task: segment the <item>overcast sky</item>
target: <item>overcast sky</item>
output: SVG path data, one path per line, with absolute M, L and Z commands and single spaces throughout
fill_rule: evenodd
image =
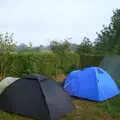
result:
M 32 42 L 34 46 L 36 46 L 41 45 L 39 44 L 45 45 L 49 44 L 50 40 L 54 40 L 52 39 L 58 40 L 70 37 L 72 37 L 71 43 L 80 43 L 82 38 L 82 37 L 86 36 L 90 38 L 92 40 L 94 40 L 96 36 L 96 32 L 99 32 L 104 24 L 107 25 L 110 23 L 110 18 L 113 14 L 112 11 L 117 8 L 120 8 L 120 0 L 0 0 L 0 32 L 6 32 L 15 33 L 14 38 L 18 43 L 22 43 L 23 42 L 27 44 L 28 42 Z

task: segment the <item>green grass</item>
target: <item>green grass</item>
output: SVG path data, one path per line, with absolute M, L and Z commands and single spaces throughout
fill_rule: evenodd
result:
M 61 118 L 61 120 L 120 120 L 120 96 L 117 96 L 113 98 L 108 101 L 102 102 L 96 103 L 98 102 L 93 102 L 86 100 L 79 99 L 73 98 L 72 99 L 73 103 L 75 106 L 75 107 L 72 113 L 69 114 Z M 14 114 L 10 114 L 5 112 L 0 112 L 0 120 L 32 120 L 32 119 L 25 117 Z

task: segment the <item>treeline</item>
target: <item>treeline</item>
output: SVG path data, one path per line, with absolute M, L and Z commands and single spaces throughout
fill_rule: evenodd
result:
M 117 9 L 113 11 L 113 15 L 110 20 L 111 20 L 108 26 L 104 25 L 103 24 L 103 29 L 98 33 L 97 34 L 97 38 L 94 40 L 92 40 L 93 42 L 86 36 L 81 40 L 79 41 L 83 41 L 79 44 L 72 44 L 68 39 L 60 41 L 62 42 L 58 42 L 55 40 L 51 41 L 50 44 L 51 45 L 45 46 L 41 45 L 37 47 L 30 47 L 24 44 L 24 43 L 16 47 L 16 50 L 24 52 L 49 52 L 51 51 L 57 53 L 64 53 L 69 52 L 84 53 L 101 54 L 116 54 L 120 54 L 120 9 Z
M 84 37 L 84 38 L 80 44 L 73 44 L 67 39 L 60 42 L 58 42 L 55 40 L 51 41 L 49 46 L 45 46 L 41 45 L 37 47 L 33 47 L 31 42 L 29 45 L 22 44 L 18 46 L 17 46 L 15 41 L 13 38 L 13 34 L 6 33 L 4 34 L 0 34 L 0 72 L 2 72 L 4 76 L 9 75 L 20 75 L 29 73 L 34 72 L 39 72 L 48 75 L 54 75 L 62 72 L 66 73 L 72 70 L 72 69 L 83 68 L 91 65 L 98 65 L 101 59 L 107 54 L 120 54 L 120 9 L 116 9 L 113 13 L 110 24 L 107 26 L 103 26 L 103 29 L 99 32 L 101 33 L 97 33 L 97 38 L 96 38 L 93 43 L 88 37 Z
M 45 46 L 41 45 L 37 47 L 33 47 L 31 42 L 29 45 L 26 45 L 23 43 L 19 45 L 16 45 L 13 39 L 13 34 L 7 34 L 9 33 L 1 34 L 0 35 L 0 51 L 3 51 L 4 48 L 4 51 L 9 49 L 9 51 L 26 52 L 52 52 L 50 51 L 57 53 L 63 53 L 61 54 L 68 52 L 84 53 L 90 53 L 97 54 L 108 53 L 119 54 L 120 52 L 120 9 L 115 9 L 117 10 L 113 11 L 113 15 L 111 18 L 111 20 L 108 26 L 106 26 L 104 25 L 102 30 L 98 33 L 97 32 L 97 37 L 92 43 L 91 41 L 86 35 L 80 44 L 73 44 L 67 39 L 60 42 L 58 42 L 55 40 L 51 41 L 50 44 L 51 45 Z

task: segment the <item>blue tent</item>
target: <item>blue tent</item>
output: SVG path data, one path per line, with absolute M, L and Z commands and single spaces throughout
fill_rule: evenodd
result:
M 117 85 L 110 75 L 104 70 L 102 68 L 98 67 L 89 67 L 82 70 L 77 70 L 73 71 L 69 74 L 68 75 L 65 80 L 63 84 L 63 87 L 66 92 L 71 96 L 74 96 L 91 100 L 96 101 L 103 101 L 113 97 L 119 94 L 120 92 Z

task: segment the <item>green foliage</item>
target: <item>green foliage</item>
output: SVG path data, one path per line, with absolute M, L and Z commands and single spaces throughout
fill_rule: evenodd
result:
M 2 70 L 7 77 L 8 75 L 15 76 L 20 76 L 31 73 L 38 73 L 43 74 L 48 76 L 52 76 L 57 74 L 64 73 L 67 71 L 68 71 L 69 67 L 71 67 L 72 64 L 80 64 L 79 55 L 71 53 L 65 56 L 61 56 L 57 54 L 51 53 L 37 53 L 33 52 L 35 53 L 13 53 L 8 56 L 5 57 L 7 57 L 5 65 L 6 67 L 5 66 Z M 1 63 L 3 61 L 1 60 L 0 60 Z
M 95 41 L 95 45 L 97 50 L 101 52 L 105 52 L 109 53 L 107 52 L 119 53 L 120 51 L 120 9 L 115 9 L 117 10 L 113 11 L 113 16 L 111 17 L 111 21 L 109 25 L 107 26 L 103 26 L 103 30 L 100 31 L 100 33 L 97 33 L 98 36 L 96 40 Z
M 0 47 L 2 51 L 6 52 L 10 52 L 15 50 L 16 46 L 16 45 L 13 39 L 13 34 L 8 35 L 10 34 L 7 32 L 4 34 L 0 34 Z
M 63 42 L 52 41 L 50 44 L 50 47 L 53 53 L 62 54 L 60 55 L 68 53 L 70 51 L 69 46 L 70 48 L 70 43 L 66 40 Z
M 13 34 L 8 35 L 10 34 L 6 32 L 5 34 L 0 34 L 0 48 L 1 60 L 0 58 L 1 63 L 0 68 L 0 72 L 2 72 L 3 76 L 1 77 L 4 77 L 6 73 L 7 69 L 7 65 L 10 64 L 8 60 L 8 57 L 10 60 L 9 56 L 10 52 L 14 52 L 16 48 L 16 45 L 13 39 Z
M 5 76 L 9 76 L 7 75 L 14 76 L 20 76 L 31 73 L 39 73 L 44 75 L 51 76 L 49 77 L 59 74 L 64 73 L 66 74 L 72 71 L 72 70 L 79 69 L 83 69 L 84 67 L 93 66 L 93 65 L 95 66 L 99 65 L 100 62 L 104 56 L 99 56 L 84 54 L 79 54 L 81 55 L 74 53 L 68 53 L 64 55 L 57 54 L 53 53 L 40 53 L 36 52 L 32 53 L 28 52 L 29 53 L 12 53 L 6 56 L 7 60 L 6 58 L 5 67 L 0 71 L 4 72 Z M 1 56 L 0 60 L 0 64 L 1 63 L 3 58 Z
M 94 66 L 98 66 L 103 58 L 104 58 L 104 55 L 95 55 L 85 54 L 81 54 L 80 57 L 81 65 L 81 69 L 85 68 L 86 67 Z
M 93 45 L 91 41 L 88 39 L 90 38 L 84 37 L 83 41 L 81 43 L 78 47 L 76 51 L 76 52 L 80 54 L 81 53 L 92 53 L 93 51 Z

